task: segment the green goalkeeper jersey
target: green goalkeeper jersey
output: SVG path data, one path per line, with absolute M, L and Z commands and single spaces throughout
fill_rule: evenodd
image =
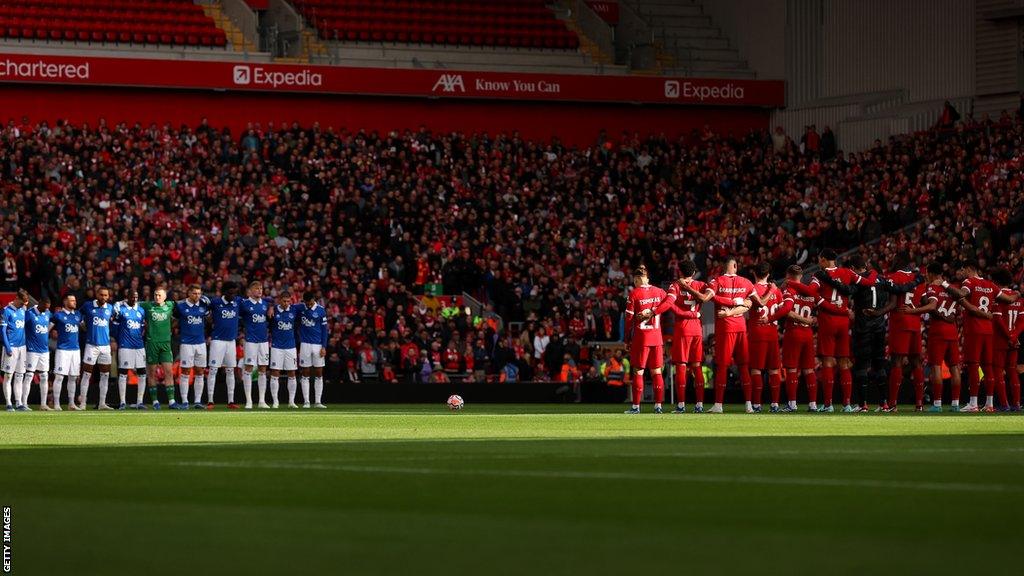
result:
M 170 301 L 165 301 L 163 305 L 158 305 L 154 302 L 146 301 L 139 304 L 145 312 L 146 332 L 146 342 L 159 343 L 171 343 L 171 320 L 174 307 L 174 303 Z

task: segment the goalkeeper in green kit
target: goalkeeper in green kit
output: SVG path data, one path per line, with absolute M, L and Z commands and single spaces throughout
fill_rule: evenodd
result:
M 159 286 L 154 292 L 154 301 L 139 302 L 145 313 L 145 344 L 147 372 L 154 376 L 150 383 L 149 391 L 153 401 L 153 410 L 160 410 L 160 405 L 157 390 L 156 378 L 158 365 L 163 371 L 163 383 L 171 410 L 180 408 L 175 400 L 175 393 L 173 373 L 173 358 L 171 344 L 171 325 L 174 303 L 167 301 L 167 289 Z

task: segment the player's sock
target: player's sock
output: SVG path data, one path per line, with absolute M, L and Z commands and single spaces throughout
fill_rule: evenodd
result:
M 225 368 L 225 380 L 227 389 L 228 403 L 231 404 L 235 404 L 235 391 L 236 385 L 235 376 L 235 372 L 233 368 Z
M 652 377 L 654 392 L 654 398 L 655 404 L 659 406 L 663 403 L 665 394 L 663 374 L 659 372 L 652 373 Z
M 703 366 L 697 365 L 694 374 L 695 403 L 703 408 L 703 403 L 705 388 L 705 380 L 702 367 Z
M 634 374 L 632 390 L 633 396 L 633 405 L 637 406 L 642 403 L 643 393 L 643 374 Z
M 309 393 L 310 389 L 310 380 L 308 376 L 302 376 L 300 379 L 300 385 L 302 393 L 303 401 L 305 404 L 309 404 L 311 400 Z
M 23 380 L 21 404 L 27 407 L 30 394 L 33 377 L 34 373 L 30 372 L 26 372 Z
M 966 366 L 966 370 L 968 375 L 968 380 L 969 396 L 975 399 L 975 403 L 980 390 L 980 382 L 981 378 L 978 365 L 976 364 Z
M 687 370 L 685 365 L 678 365 L 674 375 L 675 390 L 677 401 L 677 405 L 680 407 L 685 404 L 686 392 L 686 382 Z
M 771 403 L 773 406 L 778 405 L 781 395 L 781 374 L 777 373 L 769 373 L 768 379 L 769 383 Z
M 269 386 L 272 400 L 273 404 L 279 404 L 279 399 L 280 377 L 271 377 L 269 380 Z
M 986 398 L 986 406 L 994 406 L 994 395 L 987 395 Z
M 164 387 L 168 401 L 168 405 L 172 404 L 176 402 L 174 387 L 173 383 L 165 384 Z M 154 402 L 158 399 L 154 388 L 153 394 Z
M 216 374 L 215 371 L 212 375 L 208 376 L 209 380 L 206 387 L 206 391 L 207 403 L 214 404 L 214 400 L 216 385 Z
M 752 387 L 751 403 L 755 405 L 759 405 L 762 403 L 764 382 L 764 374 L 762 373 L 755 375 L 751 373 Z
M 84 406 L 88 403 L 88 394 L 91 383 L 91 374 L 83 373 L 80 378 L 78 386 L 78 395 L 81 399 L 81 405 Z
M 55 374 L 53 384 L 53 390 L 54 408 L 59 407 L 60 403 L 60 397 L 62 392 L 64 376 L 59 374 Z
M 889 387 L 887 397 L 889 406 L 896 406 L 898 402 L 898 393 L 903 377 L 902 365 L 897 364 L 891 367 L 889 375 Z
M 157 386 L 155 382 L 149 385 L 148 389 L 151 399 L 153 403 L 158 403 L 159 401 L 157 390 Z M 140 386 L 143 381 L 143 377 L 140 377 Z
M 189 382 L 189 378 L 187 373 L 183 372 L 180 376 L 179 381 L 179 394 L 181 398 L 183 403 L 188 403 Z
M 738 367 L 741 384 L 745 402 L 750 402 L 752 398 L 752 383 L 748 365 L 739 365 Z
M 817 385 L 817 378 L 815 372 L 812 370 L 804 375 L 806 386 L 808 391 L 809 405 L 812 407 L 816 407 L 817 393 L 818 386 Z
M 72 375 L 68 377 L 68 404 L 77 404 L 77 395 L 79 387 L 79 377 Z
M 717 406 L 724 402 L 724 397 L 726 385 L 728 366 L 720 366 L 715 370 L 714 393 L 714 402 Z
M 121 403 L 126 403 L 127 384 L 128 376 L 126 372 L 121 372 L 118 376 L 118 387 L 121 399 Z
M 99 380 L 99 389 L 100 399 L 99 404 L 106 404 L 106 400 L 109 383 L 109 373 L 100 373 Z
M 852 399 L 853 378 L 851 369 L 847 368 L 840 368 L 839 377 L 840 387 L 844 406 L 851 405 Z
M 981 367 L 984 374 L 985 393 L 988 398 L 994 396 L 995 386 L 994 370 L 993 365 L 989 364 Z M 987 404 L 991 406 L 991 403 Z
M 193 385 L 194 403 L 198 404 L 202 404 L 203 393 L 205 382 L 205 380 L 202 375 L 196 374 L 193 381 Z
M 266 375 L 262 372 L 260 372 L 257 377 L 258 387 L 259 403 L 265 403 L 267 387 L 267 380 Z
M 1005 375 L 1005 371 L 1000 368 L 996 368 L 995 389 L 997 397 L 1001 406 L 1008 406 L 1009 404 L 1007 396 L 1007 391 Z
M 1012 406 L 1020 406 L 1021 400 L 1021 392 L 1020 373 L 1017 372 L 1015 367 L 1011 363 L 1010 372 L 1010 391 L 1012 402 Z
M 799 381 L 799 373 L 786 371 L 786 386 L 787 402 L 790 407 L 795 407 L 796 405 L 797 392 Z
M 823 393 L 824 406 L 831 406 L 833 402 L 834 378 L 834 367 L 827 367 L 823 366 L 821 369 L 821 382 Z
M 137 384 L 136 405 L 141 404 L 144 402 L 146 387 L 147 375 L 144 373 L 137 375 Z
M 922 366 L 915 366 L 912 371 L 912 378 L 915 388 L 915 405 L 919 406 L 923 405 L 924 389 L 924 370 Z
M 13 382 L 12 383 L 13 405 L 17 406 L 21 405 L 23 392 L 24 378 L 24 373 L 15 373 L 12 378 Z
M 954 380 L 951 383 L 951 395 L 950 399 L 953 406 L 959 406 L 961 394 L 961 382 Z
M 287 379 L 287 388 L 288 392 L 289 404 L 294 404 L 297 388 L 297 384 L 295 376 L 288 376 Z
M 316 404 L 322 404 L 322 395 L 324 382 L 322 376 L 314 376 L 314 396 Z
M 942 406 L 942 398 L 943 384 L 941 379 L 937 380 L 933 379 L 931 388 L 932 390 L 933 405 L 938 406 Z
M 16 402 L 13 396 L 12 378 L 10 374 L 5 374 L 3 378 L 3 384 L 4 396 L 6 404 L 10 406 L 15 406 Z

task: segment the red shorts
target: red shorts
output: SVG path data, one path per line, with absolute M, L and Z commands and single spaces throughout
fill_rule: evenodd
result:
M 715 344 L 715 364 L 720 367 L 726 367 L 733 363 L 737 365 L 746 365 L 749 357 L 747 335 L 745 332 L 733 332 L 729 333 L 716 333 Z
M 818 355 L 823 357 L 844 358 L 850 358 L 850 320 L 848 316 L 820 314 L 818 322 L 819 326 L 818 335 Z
M 749 341 L 750 355 L 750 368 L 758 370 L 776 370 L 780 368 L 780 354 L 778 338 L 769 340 Z
M 954 367 L 959 365 L 961 360 L 958 340 L 954 339 L 942 338 L 937 335 L 928 337 L 928 360 L 931 365 L 939 367 L 944 361 L 948 367 Z
M 783 337 L 782 348 L 782 360 L 784 368 L 791 369 L 810 370 L 815 368 L 815 357 L 813 347 L 813 335 L 809 332 L 795 332 L 791 330 L 787 330 Z
M 648 368 L 662 368 L 663 349 L 663 345 L 651 346 L 638 346 L 631 346 L 630 353 L 630 359 L 632 370 L 636 370 Z
M 920 356 L 922 352 L 922 335 L 920 331 L 904 330 L 894 330 L 889 332 L 889 340 L 888 342 L 890 354 L 902 356 Z
M 964 364 L 975 365 L 980 364 L 982 365 L 991 364 L 993 360 L 993 334 L 974 334 L 965 332 L 963 335 L 963 360 Z
M 679 336 L 673 338 L 671 350 L 672 362 L 676 364 L 684 363 L 687 364 L 699 364 L 703 362 L 703 341 L 702 336 Z

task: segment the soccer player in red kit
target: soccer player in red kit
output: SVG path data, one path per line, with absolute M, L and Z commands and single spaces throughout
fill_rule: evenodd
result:
M 1020 331 L 1018 327 L 1022 322 L 1021 315 L 1024 310 L 1024 300 L 1019 298 L 1019 292 L 1009 287 L 1013 282 L 1012 277 L 1008 271 L 1001 269 L 993 273 L 993 280 L 1002 287 L 1000 292 L 1004 299 L 1014 299 L 1012 303 L 997 302 L 993 314 L 994 333 L 993 362 L 996 391 L 997 397 L 1004 411 L 1018 411 L 1020 404 L 1020 382 L 1016 367 L 1018 359 L 1018 342 Z M 1009 384 L 1011 398 L 1007 399 L 1007 384 Z
M 789 413 L 797 411 L 797 392 L 801 371 L 804 376 L 809 398 L 809 411 L 816 411 L 817 383 L 815 371 L 814 336 L 813 327 L 817 322 L 815 315 L 817 297 L 814 290 L 800 282 L 803 273 L 801 266 L 793 265 L 787 269 L 787 278 L 783 293 L 783 304 L 777 312 L 778 317 L 785 319 L 784 332 L 782 344 L 782 363 L 786 373 L 787 406 L 781 412 Z
M 733 361 L 737 365 L 746 405 L 746 411 L 752 414 L 751 393 L 751 383 L 748 365 L 748 344 L 745 321 L 743 315 L 749 308 L 751 304 L 749 297 L 753 290 L 753 284 L 747 279 L 737 275 L 737 261 L 730 257 L 726 262 L 725 273 L 711 280 L 706 287 L 713 293 L 716 310 L 715 331 L 715 403 L 709 412 L 722 414 L 728 367 Z
M 816 276 L 811 282 L 811 286 L 817 291 L 818 325 L 818 353 L 822 363 L 821 372 L 824 401 L 819 411 L 824 412 L 833 412 L 832 399 L 835 380 L 835 369 L 838 357 L 841 387 L 844 403 L 844 411 L 854 412 L 851 402 L 853 378 L 851 368 L 850 351 L 852 310 L 849 306 L 849 297 L 831 286 L 825 285 Z M 855 284 L 865 286 L 870 286 L 876 283 L 877 272 L 873 271 L 865 278 L 847 268 L 836 267 L 837 254 L 832 250 L 826 249 L 819 254 L 819 264 L 823 270 L 833 281 L 847 286 Z
M 977 265 L 971 262 L 966 262 L 961 265 L 960 276 L 963 280 L 958 288 L 944 281 L 942 285 L 949 293 L 958 298 L 965 311 L 963 327 L 964 345 L 963 354 L 964 368 L 967 372 L 970 398 L 967 406 L 961 408 L 962 412 L 994 411 L 993 344 L 993 332 L 992 311 L 997 299 L 1010 300 L 1009 296 L 1001 295 L 999 287 L 991 281 L 980 276 Z M 986 404 L 983 409 L 978 407 L 978 397 L 981 379 L 979 368 L 984 371 L 986 378 Z
M 928 361 L 931 367 L 931 380 L 933 405 L 928 412 L 942 412 L 942 393 L 943 389 L 942 366 L 944 362 L 949 369 L 951 376 L 951 401 L 952 411 L 958 412 L 961 386 L 959 335 L 956 319 L 957 309 L 956 300 L 943 289 L 944 276 L 942 265 L 936 261 L 928 265 L 928 283 L 924 285 L 923 293 L 920 299 L 922 306 L 914 311 L 919 314 L 928 314 L 927 337 L 927 349 Z
M 704 377 L 702 368 L 703 352 L 703 333 L 700 318 L 700 310 L 703 304 L 712 298 L 712 294 L 701 281 L 693 279 L 697 267 L 692 261 L 687 260 L 680 263 L 681 278 L 670 286 L 668 294 L 676 297 L 672 307 L 675 317 L 671 354 L 672 361 L 675 367 L 675 381 L 677 406 L 673 413 L 680 414 L 685 413 L 686 384 L 691 370 L 695 396 L 695 413 L 703 413 Z M 693 290 L 689 291 L 682 288 L 683 284 Z
M 777 286 L 768 282 L 771 266 L 766 262 L 762 262 L 756 267 L 754 289 L 750 297 L 754 305 L 751 309 L 748 321 L 748 335 L 753 396 L 753 412 L 761 412 L 764 378 L 761 371 L 767 371 L 771 398 L 770 412 L 777 413 L 781 387 L 779 337 L 777 320 L 781 316 L 777 313 L 783 305 L 783 295 Z
M 902 253 L 896 258 L 900 264 L 898 270 L 887 275 L 886 279 L 893 285 L 911 286 L 917 283 L 916 288 L 900 294 L 892 294 L 889 304 L 880 311 L 889 314 L 889 326 L 888 343 L 891 360 L 888 399 L 889 411 L 895 411 L 898 403 L 898 392 L 903 379 L 903 367 L 906 362 L 910 365 L 915 392 L 915 411 L 923 411 L 924 377 L 922 358 L 922 313 L 917 312 L 925 287 L 920 282 L 919 274 L 911 270 L 909 255 Z
M 626 307 L 626 331 L 630 336 L 630 360 L 633 371 L 633 404 L 626 414 L 639 414 L 643 393 L 643 378 L 646 368 L 651 367 L 655 398 L 655 413 L 662 413 L 662 404 L 664 397 L 664 383 L 662 373 L 663 339 L 660 322 L 661 316 L 654 311 L 667 300 L 670 304 L 674 299 L 661 289 L 650 285 L 646 266 L 641 264 L 633 273 L 634 288 L 629 294 Z

